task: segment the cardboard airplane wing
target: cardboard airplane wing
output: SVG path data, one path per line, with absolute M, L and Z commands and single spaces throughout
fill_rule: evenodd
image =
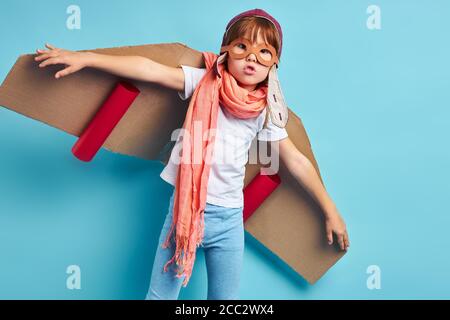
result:
M 34 60 L 35 54 L 20 55 L 0 87 L 0 105 L 26 116 L 45 123 L 77 137 L 81 137 L 107 100 L 119 81 L 125 81 L 139 90 L 138 94 L 109 133 L 101 146 L 113 152 L 134 156 L 149 160 L 158 160 L 165 164 L 168 160 L 172 144 L 171 137 L 173 130 L 182 127 L 189 100 L 183 101 L 175 91 L 154 83 L 124 79 L 91 67 L 59 79 L 54 78 L 55 73 L 61 69 L 61 65 L 51 65 L 41 69 Z M 280 170 L 277 174 L 278 183 L 245 219 L 245 230 L 264 246 L 312 284 L 316 281 L 346 253 L 335 245 L 331 246 L 327 244 L 322 210 L 280 163 Z M 195 67 L 205 67 L 201 52 L 193 49 L 181 43 L 163 43 L 88 50 L 79 50 L 115 55 L 140 55 L 169 66 L 189 65 Z M 289 118 L 286 129 L 291 139 L 298 149 L 312 162 L 320 178 L 320 173 L 301 119 L 289 109 Z M 249 201 L 256 197 L 254 191 L 265 186 L 256 183 L 262 164 L 247 163 L 244 185 L 244 206 L 250 207 Z

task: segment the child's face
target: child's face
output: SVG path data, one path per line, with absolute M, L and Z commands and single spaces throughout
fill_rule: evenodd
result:
M 250 53 L 247 57 L 240 59 L 234 59 L 230 57 L 227 58 L 227 62 L 228 72 L 232 74 L 237 81 L 240 86 L 250 91 L 255 90 L 257 84 L 265 80 L 268 75 L 270 68 L 258 62 L 256 57 L 254 53 Z M 245 68 L 249 65 L 253 66 L 256 72 L 252 74 L 247 74 Z M 259 30 L 258 32 L 257 39 L 257 43 L 253 45 L 258 45 L 265 42 L 261 35 Z M 243 37 L 250 39 L 250 35 L 246 35 Z

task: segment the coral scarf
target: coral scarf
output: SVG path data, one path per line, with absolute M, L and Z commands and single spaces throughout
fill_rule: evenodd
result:
M 210 52 L 202 52 L 207 71 L 200 81 L 193 93 L 187 112 L 182 131 L 183 136 L 181 158 L 178 168 L 175 190 L 172 225 L 162 248 L 169 247 L 171 235 L 176 226 L 176 250 L 174 256 L 164 265 L 164 272 L 175 259 L 179 269 L 176 276 L 179 278 L 185 275 L 183 285 L 186 286 L 191 275 L 195 259 L 196 250 L 203 240 L 204 228 L 204 211 L 206 203 L 207 188 L 212 154 L 211 150 L 214 150 L 215 132 L 217 125 L 219 102 L 235 117 L 245 119 L 258 116 L 266 106 L 267 85 L 257 87 L 254 91 L 250 92 L 246 89 L 239 86 L 235 78 L 228 72 L 223 64 L 217 64 L 217 74 L 214 66 L 219 55 Z

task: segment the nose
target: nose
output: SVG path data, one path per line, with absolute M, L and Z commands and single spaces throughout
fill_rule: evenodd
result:
M 251 58 L 252 61 L 256 61 L 256 57 L 254 53 L 250 53 L 247 57 L 248 58 L 246 58 L 248 62 Z

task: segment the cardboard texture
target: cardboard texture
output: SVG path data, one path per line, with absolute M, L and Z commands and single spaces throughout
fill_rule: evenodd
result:
M 41 69 L 34 60 L 35 54 L 25 54 L 19 56 L 0 88 L 0 105 L 26 116 L 45 123 L 75 136 L 79 137 L 104 101 L 118 82 L 123 79 L 137 87 L 140 93 L 106 140 L 103 147 L 113 152 L 167 163 L 173 143 L 170 139 L 172 131 L 182 126 L 189 101 L 182 101 L 174 90 L 152 83 L 121 78 L 94 68 L 87 68 L 60 79 L 55 79 L 53 74 L 62 69 L 62 65 L 51 65 Z M 280 162 L 279 176 L 282 182 L 245 222 L 245 230 L 310 283 L 314 283 L 345 254 L 335 242 L 332 246 L 327 244 L 323 215 L 320 208 Z M 197 67 L 205 67 L 201 52 L 188 47 L 182 43 L 164 43 L 78 51 L 89 51 L 114 55 L 140 55 L 169 66 L 176 67 L 182 64 Z M 286 128 L 290 138 L 299 150 L 306 155 L 321 175 L 301 119 L 289 109 L 289 119 Z M 261 164 L 247 164 L 244 185 L 248 184 L 259 171 Z M 66 152 L 70 152 L 70 145 Z

